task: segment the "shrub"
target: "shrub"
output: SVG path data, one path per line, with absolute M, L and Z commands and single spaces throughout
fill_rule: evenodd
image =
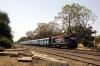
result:
M 7 48 L 8 49 L 12 47 L 12 43 L 11 42 L 8 38 L 4 37 L 1 37 L 0 40 L 0 46 L 3 47 Z
M 100 51 L 100 48 L 96 46 L 95 45 L 95 50 Z
M 6 49 L 4 47 L 0 47 L 0 52 L 2 52 Z
M 88 45 L 88 47 L 94 47 L 94 43 L 92 42 L 91 41 Z
M 85 47 L 89 46 L 89 41 L 87 40 L 82 40 L 82 42 L 81 42 L 84 46 Z

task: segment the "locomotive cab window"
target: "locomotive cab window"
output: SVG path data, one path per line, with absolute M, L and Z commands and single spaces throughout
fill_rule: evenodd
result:
M 76 38 L 70 38 L 70 42 L 76 42 Z

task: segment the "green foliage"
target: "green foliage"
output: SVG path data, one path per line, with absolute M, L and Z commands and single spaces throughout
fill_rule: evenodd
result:
M 5 48 L 4 47 L 0 47 L 0 52 L 6 51 L 5 50 Z
M 8 25 L 10 22 L 10 20 L 7 13 L 3 11 L 0 11 L 0 21 L 5 21 Z
M 13 41 L 12 39 L 13 37 L 12 33 L 11 28 L 9 25 L 10 21 L 7 13 L 0 11 L 0 47 L 11 48 L 12 45 L 11 45 Z
M 12 38 L 11 32 L 11 28 L 4 22 L 0 21 L 0 36 L 4 36 L 10 39 Z
M 2 36 L 6 37 L 10 39 L 14 38 L 13 37 L 11 33 L 12 31 L 11 32 L 11 27 L 9 25 L 10 21 L 7 13 L 3 12 L 0 11 L 0 38 Z
M 81 43 L 85 46 L 83 47 L 87 47 L 89 45 L 89 41 L 88 40 L 84 40 L 84 38 Z
M 59 28 L 59 24 L 53 21 L 52 22 L 46 23 L 38 23 L 38 27 L 33 31 L 30 31 L 26 32 L 26 36 L 32 40 L 33 39 L 37 39 L 50 37 L 63 34 L 62 32 L 61 34 L 61 28 Z
M 1 37 L 0 40 L 0 46 L 3 47 L 7 48 L 7 49 L 12 47 L 12 43 L 9 39 L 5 37 Z
M 21 37 L 18 41 L 17 43 L 24 41 L 26 41 L 31 40 L 27 37 Z
M 87 37 L 88 40 L 91 35 L 92 34 L 97 32 L 95 30 L 93 33 L 92 28 L 92 27 L 89 23 L 89 21 L 93 22 L 94 24 L 94 22 L 97 18 L 97 17 L 94 13 L 93 14 L 91 10 L 85 7 L 78 4 L 72 3 L 74 4 L 69 5 L 67 4 L 63 7 L 61 12 L 57 14 L 59 15 L 55 17 L 55 20 L 62 20 L 62 28 L 64 32 L 64 33 L 68 34 L 73 33 L 77 35 L 78 41 L 79 42 L 86 36 L 84 35 L 88 35 L 88 39 Z

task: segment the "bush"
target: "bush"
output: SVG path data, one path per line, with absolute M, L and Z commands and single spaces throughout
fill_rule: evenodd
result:
M 84 46 L 85 47 L 89 46 L 89 41 L 87 40 L 82 40 L 82 42 L 81 42 Z
M 4 37 L 1 37 L 0 40 L 0 46 L 3 47 L 7 48 L 8 49 L 12 47 L 12 43 L 11 42 L 8 38 Z
M 94 43 L 92 42 L 91 41 L 88 45 L 88 47 L 94 47 Z
M 5 50 L 5 48 L 4 47 L 0 47 L 0 52 L 6 51 Z
M 99 51 L 100 51 L 100 48 L 97 48 L 96 46 L 96 50 Z

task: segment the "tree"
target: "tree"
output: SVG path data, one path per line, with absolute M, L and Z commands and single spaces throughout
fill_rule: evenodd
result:
M 64 31 L 67 32 L 67 30 L 65 29 L 69 28 L 69 33 L 73 33 L 72 28 L 74 26 L 76 26 L 78 28 L 77 26 L 81 24 L 83 27 L 87 27 L 88 24 L 86 23 L 90 21 L 94 22 L 95 21 L 97 16 L 93 13 L 92 12 L 91 10 L 83 6 L 81 6 L 78 4 L 72 3 L 74 4 L 69 5 L 65 5 L 62 9 L 62 10 L 59 14 L 58 12 L 58 16 L 54 17 L 57 19 L 55 20 L 61 19 L 62 21 L 63 26 L 62 26 Z M 77 30 L 77 29 L 76 28 L 76 30 Z
M 34 32 L 36 36 L 34 37 L 42 38 L 46 38 L 55 36 L 63 34 L 61 32 L 61 27 L 60 29 L 59 24 L 53 21 L 52 21 L 48 23 L 38 23 L 38 26 Z
M 49 36 L 50 37 L 60 35 L 62 35 L 62 29 L 58 23 L 53 21 L 52 21 L 48 23 L 48 30 L 49 34 L 48 32 Z
M 0 10 L 0 21 L 5 21 L 8 25 L 10 22 L 10 20 L 7 13 L 3 11 Z
M 27 37 L 21 37 L 17 42 L 19 43 L 23 41 L 26 41 L 31 40 Z
M 33 31 L 28 31 L 27 33 L 26 31 L 26 35 L 30 40 L 34 39 L 34 35 Z
M 8 38 L 4 37 L 0 37 L 0 47 L 3 47 L 8 49 L 12 47 L 12 43 Z
M 12 37 L 13 39 L 11 28 L 9 25 L 10 21 L 7 13 L 3 12 L 0 11 L 0 44 L 1 48 L 2 46 L 6 48 L 10 48 L 12 44 L 11 43 L 13 42 Z
M 48 23 L 38 23 L 37 27 L 34 31 L 30 31 L 26 32 L 26 36 L 29 38 L 31 39 L 29 40 L 35 39 L 46 38 L 55 36 L 60 35 L 62 35 L 62 31 L 60 27 L 59 28 L 59 24 L 53 21 L 52 21 Z
M 63 31 L 67 34 L 74 33 L 76 34 L 78 39 L 79 39 L 79 43 L 83 38 L 84 40 L 85 35 L 88 34 L 88 39 L 89 37 L 89 35 L 92 36 L 89 34 L 93 33 L 92 29 L 88 27 L 90 26 L 87 25 L 91 25 L 87 22 L 91 22 L 94 23 L 94 22 L 97 18 L 97 17 L 94 13 L 93 14 L 91 10 L 83 6 L 81 6 L 78 4 L 72 3 L 74 4 L 68 5 L 68 4 L 63 7 L 61 12 L 57 14 L 59 15 L 55 17 L 55 20 L 57 20 L 61 19 L 62 21 L 62 27 Z M 80 36 L 83 36 L 81 39 L 80 41 Z
M 45 23 L 38 23 L 38 34 L 40 37 L 41 38 L 46 38 L 47 36 L 48 25 Z
M 8 26 L 5 22 L 1 21 L 0 22 L 0 37 L 4 36 L 5 37 L 6 37 L 10 40 L 12 41 L 12 37 L 13 37 L 11 33 L 11 29 L 10 26 Z

